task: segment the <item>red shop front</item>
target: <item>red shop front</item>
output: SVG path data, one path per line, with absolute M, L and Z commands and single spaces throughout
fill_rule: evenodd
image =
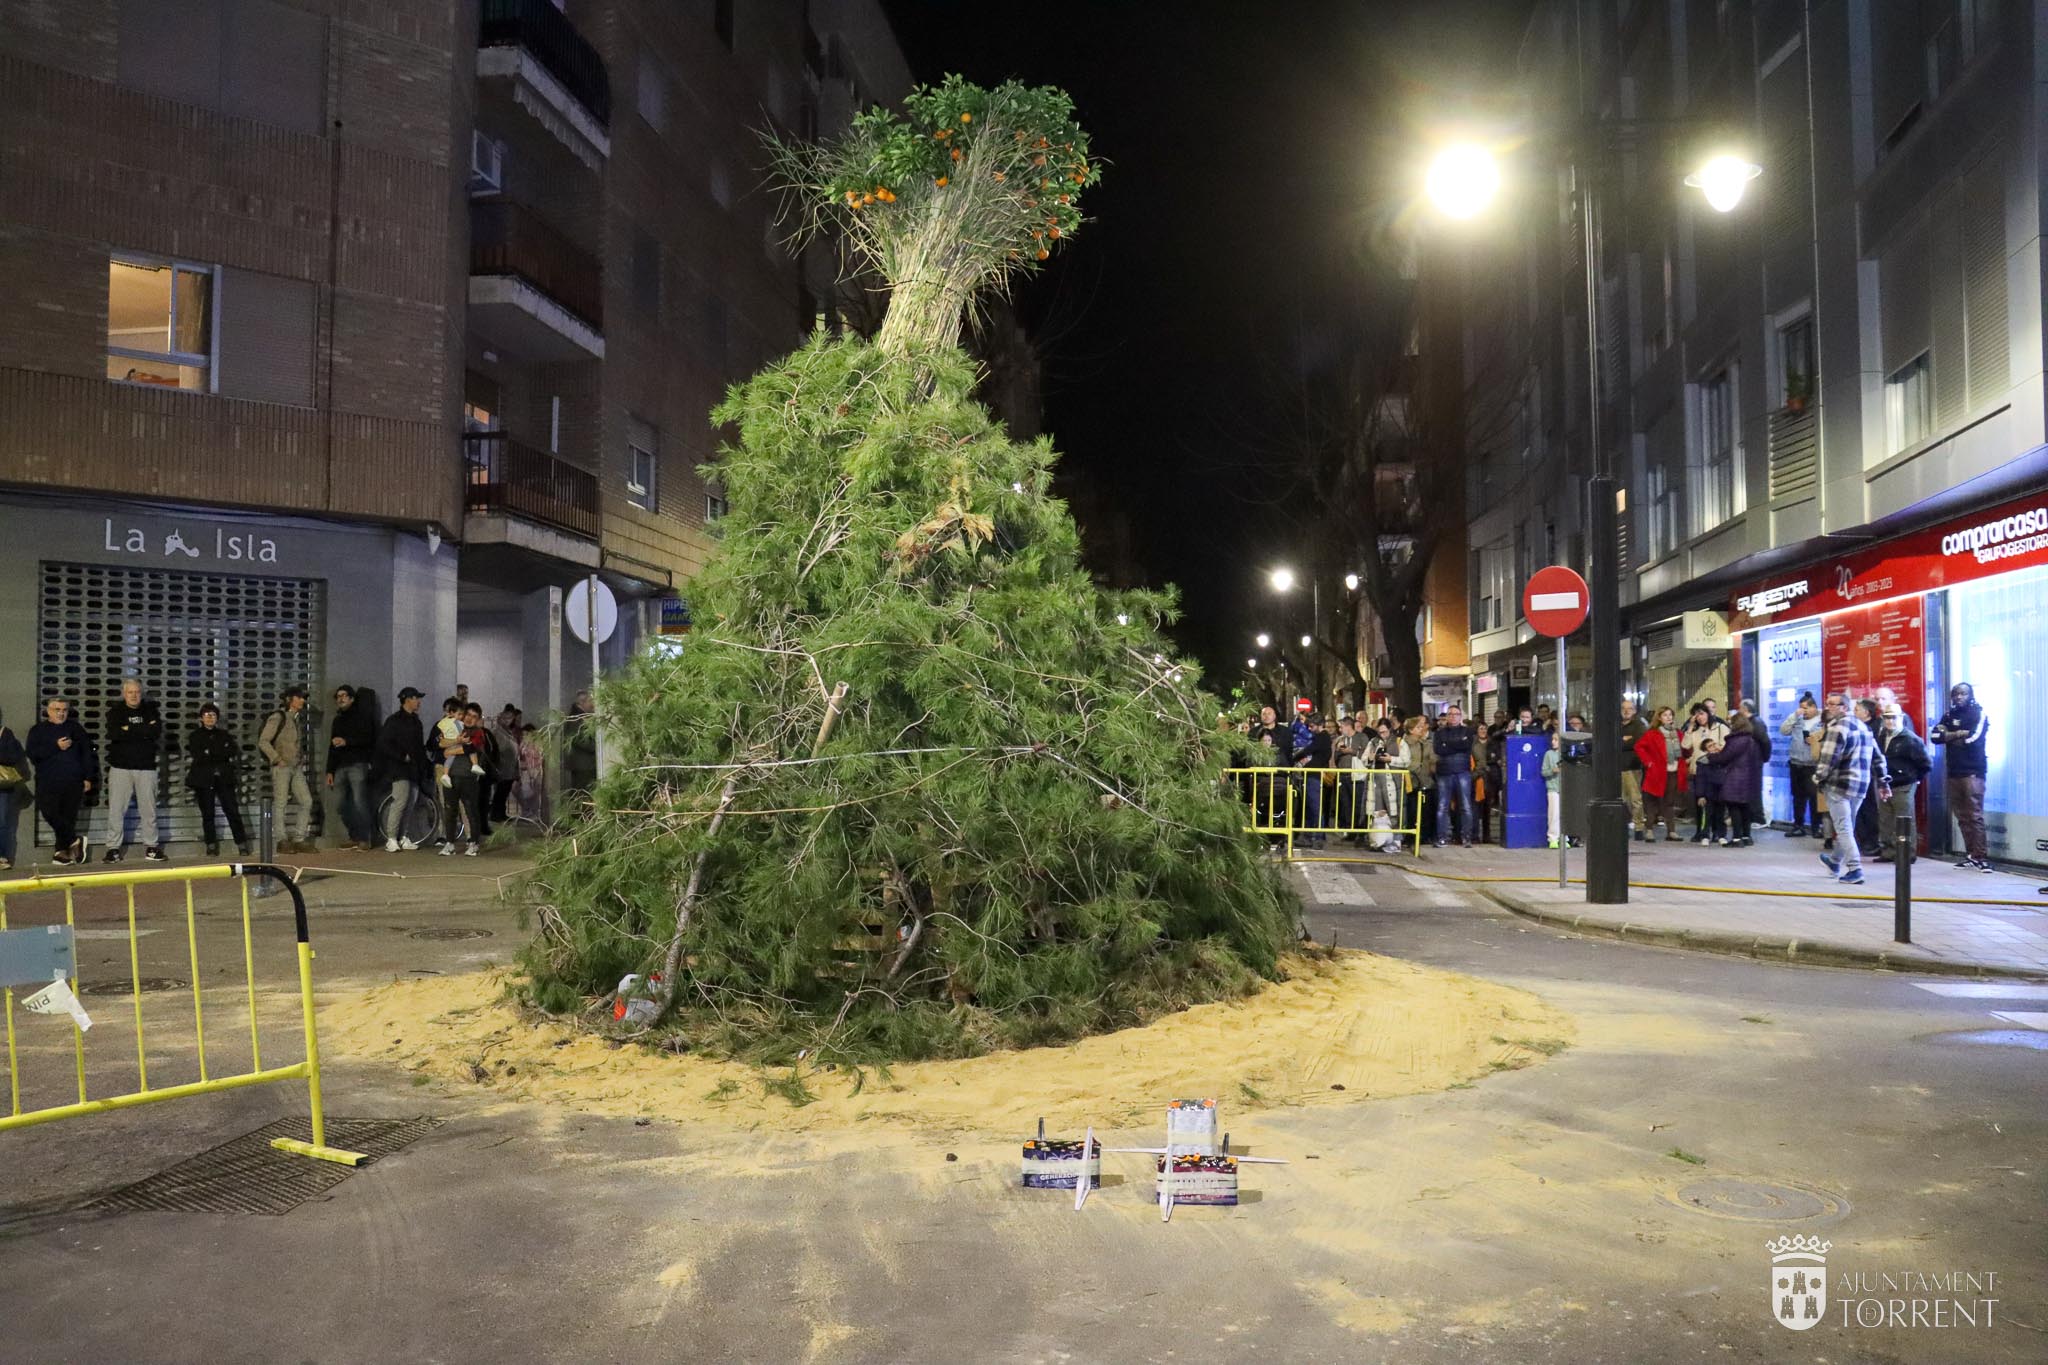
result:
M 1970 680 L 1992 719 L 1994 769 L 1987 793 L 1987 821 L 1998 826 L 1993 855 L 2035 862 L 2034 838 L 2048 835 L 2048 773 L 2035 782 L 2032 759 L 2048 734 L 2035 735 L 2041 669 L 2048 660 L 2048 493 L 2039 493 L 1746 585 L 1731 601 L 1731 629 L 1741 639 L 1736 662 L 1736 689 L 1755 700 L 1774 732 L 1804 692 L 1898 700 L 1921 735 L 1942 712 L 1950 681 Z M 1765 801 L 1774 819 L 1790 818 L 1784 743 L 1775 742 Z M 1945 829 L 1945 815 L 1936 805 L 1933 819 Z

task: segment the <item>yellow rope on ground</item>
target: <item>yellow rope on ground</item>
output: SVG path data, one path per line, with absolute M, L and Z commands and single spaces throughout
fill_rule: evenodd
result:
M 1385 866 L 1435 879 L 1484 884 L 1535 883 L 1555 885 L 1557 878 L 1544 876 L 1479 876 L 1432 871 L 1410 862 L 1399 862 L 1361 856 L 1324 854 L 1320 855 L 1297 855 L 1296 862 L 1318 862 Z M 1845 892 L 1825 892 L 1706 886 L 1678 883 L 1632 881 L 1627 884 L 1633 889 L 1664 889 L 1722 894 L 1865 901 L 1889 904 L 1895 899 L 1891 895 Z M 2040 902 L 2013 898 L 1934 897 L 1914 895 L 1913 904 L 1940 904 L 2037 907 Z M 1570 877 L 1571 884 L 1584 885 L 1584 877 Z

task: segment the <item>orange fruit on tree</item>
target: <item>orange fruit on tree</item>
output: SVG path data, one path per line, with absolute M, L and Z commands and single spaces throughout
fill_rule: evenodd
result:
M 1042 247 L 1036 253 L 1036 259 L 1043 260 L 1049 258 L 1049 251 Z
M 973 117 L 971 113 L 963 111 L 958 118 L 962 124 L 971 123 Z
M 945 175 L 939 175 L 935 181 L 935 186 L 939 188 L 944 188 L 949 182 L 949 177 Z

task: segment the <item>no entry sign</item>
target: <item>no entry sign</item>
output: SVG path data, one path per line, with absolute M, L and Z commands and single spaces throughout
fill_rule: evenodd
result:
M 1571 569 L 1560 566 L 1549 566 L 1536 571 L 1525 588 L 1522 603 L 1524 617 L 1535 631 L 1545 636 L 1561 638 L 1569 635 L 1583 623 L 1589 610 L 1588 588 L 1583 578 Z
M 1304 697 L 1296 697 L 1294 707 L 1298 714 L 1307 714 L 1313 710 L 1313 704 L 1310 698 Z

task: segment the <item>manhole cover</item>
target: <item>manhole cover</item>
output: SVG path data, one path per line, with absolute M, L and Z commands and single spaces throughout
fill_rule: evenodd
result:
M 273 1137 L 312 1140 L 308 1118 L 283 1119 L 191 1158 L 143 1180 L 94 1199 L 84 1207 L 92 1210 L 236 1213 L 282 1215 L 345 1180 L 355 1168 L 279 1151 L 269 1146 Z M 390 1156 L 440 1125 L 441 1119 L 421 1117 L 410 1119 L 327 1119 L 324 1132 L 330 1145 L 367 1154 L 374 1159 Z
M 416 940 L 465 940 L 492 937 L 492 931 L 480 929 L 467 929 L 448 927 L 436 927 L 413 930 L 409 933 L 409 937 Z
M 1839 1195 L 1801 1185 L 1727 1177 L 1700 1180 L 1677 1190 L 1670 1198 L 1682 1207 L 1723 1218 L 1772 1223 L 1780 1223 L 1838 1219 L 1850 1209 L 1847 1201 Z
M 145 993 L 184 989 L 190 984 L 184 980 L 167 977 L 140 978 L 139 983 L 119 979 L 98 981 L 79 987 L 79 995 L 126 995 L 134 993 L 137 989 Z

